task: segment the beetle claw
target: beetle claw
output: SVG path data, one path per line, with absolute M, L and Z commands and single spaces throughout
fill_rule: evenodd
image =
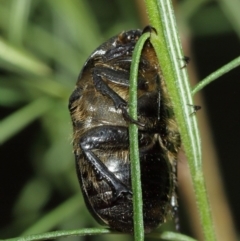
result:
M 130 116 L 128 112 L 127 113 L 127 109 L 126 107 L 122 105 L 121 107 L 120 105 L 120 108 L 122 111 L 124 119 L 128 121 L 133 124 L 135 124 L 143 128 L 145 127 L 145 124 L 140 122 L 137 120 L 135 120 L 131 117 Z
M 132 192 L 130 189 L 124 186 L 125 187 L 121 187 L 121 189 L 117 190 L 114 192 L 113 193 L 112 202 L 115 203 L 116 201 L 125 197 L 127 197 L 128 200 L 131 200 L 132 198 L 133 193 Z

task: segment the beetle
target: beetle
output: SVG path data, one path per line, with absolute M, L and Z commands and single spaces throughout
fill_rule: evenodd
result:
M 133 51 L 137 41 L 145 30 L 130 30 L 121 33 L 111 38 L 96 49 L 87 60 L 79 75 L 76 86 L 69 100 L 69 108 L 73 125 L 73 146 L 76 163 L 76 170 L 86 205 L 93 216 L 100 224 L 106 225 L 115 230 L 127 233 L 133 233 L 133 212 L 130 163 L 129 152 L 129 138 L 128 129 L 129 123 L 137 123 L 139 131 L 139 150 L 142 188 L 144 229 L 145 233 L 150 232 L 164 222 L 172 211 L 177 209 L 176 196 L 176 162 L 181 143 L 180 135 L 175 121 L 171 103 L 157 59 L 155 52 L 149 40 L 144 44 L 139 64 L 137 93 L 138 97 L 138 121 L 132 120 L 128 114 L 129 82 L 129 77 Z

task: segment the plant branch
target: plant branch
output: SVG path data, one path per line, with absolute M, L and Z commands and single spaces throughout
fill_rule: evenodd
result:
M 211 212 L 205 187 L 205 184 L 202 169 L 202 161 L 200 137 L 198 131 L 196 117 L 189 114 L 188 104 L 193 104 L 190 87 L 186 71 L 179 66 L 179 59 L 182 59 L 184 55 L 180 44 L 180 40 L 177 31 L 176 23 L 172 4 L 170 0 L 145 0 L 147 8 L 150 24 L 156 29 L 158 36 L 151 35 L 151 41 L 155 49 L 162 72 L 173 106 L 173 108 L 179 128 L 183 145 L 188 161 L 192 178 L 197 203 L 199 210 L 201 222 L 203 227 L 203 231 L 205 236 L 205 240 L 211 241 L 216 240 L 211 214 Z

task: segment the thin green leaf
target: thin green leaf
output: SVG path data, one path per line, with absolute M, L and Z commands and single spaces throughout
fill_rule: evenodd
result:
M 56 26 L 62 23 L 68 26 L 67 27 L 68 33 L 70 37 L 79 48 L 80 49 L 87 49 L 91 48 L 93 50 L 99 43 L 96 35 L 100 36 L 100 31 L 98 27 L 97 21 L 88 6 L 88 1 L 80 0 L 82 1 L 74 0 L 69 1 L 67 0 L 60 0 L 62 1 L 55 0 L 47 1 L 51 8 L 56 14 L 57 18 Z M 64 15 L 64 21 L 62 21 Z
M 55 98 L 55 97 L 60 98 L 65 100 L 69 98 L 69 94 L 72 90 L 63 84 L 52 79 L 48 78 L 35 79 L 31 79 L 25 78 L 27 79 L 21 79 L 21 85 L 27 89 L 35 89 L 39 90 L 43 93 Z
M 4 143 L 6 141 L 17 133 L 30 123 L 41 116 L 43 113 L 47 111 L 53 107 L 53 103 L 51 99 L 45 98 L 41 98 L 32 102 L 26 106 L 18 110 L 9 116 L 4 119 L 0 122 L 0 144 Z
M 51 191 L 50 184 L 47 180 L 38 176 L 37 176 L 28 181 L 27 183 L 21 191 L 15 204 L 13 212 L 15 217 L 17 216 L 22 218 L 27 216 L 30 214 L 40 212 L 44 207 L 49 199 L 51 195 Z M 41 192 L 41 198 L 37 195 Z
M 10 12 L 8 16 L 9 21 L 8 28 L 9 39 L 11 43 L 18 44 L 22 44 L 23 36 L 25 32 L 26 28 L 25 29 L 26 25 L 30 10 L 31 4 L 31 0 L 26 0 L 22 1 L 12 1 L 11 4 L 11 8 Z
M 43 56 L 55 61 L 70 72 L 71 74 L 75 75 L 79 72 L 80 64 L 82 64 L 86 57 L 87 53 L 78 51 L 70 44 L 66 38 L 60 38 L 43 28 L 33 23 L 28 24 L 27 32 L 25 36 L 25 40 L 30 47 L 38 52 Z M 89 48 L 90 49 L 84 49 L 88 52 L 93 50 Z M 39 39 L 41 39 L 41 43 L 39 43 Z
M 0 84 L 1 85 L 0 92 L 0 106 L 13 106 L 17 104 L 22 101 L 26 101 L 26 99 L 24 95 L 18 90 L 12 88 L 8 86 L 5 86 Z
M 198 92 L 204 88 L 204 87 L 220 77 L 221 76 L 227 73 L 233 69 L 239 66 L 240 66 L 240 57 L 237 57 L 237 58 L 233 60 L 227 64 L 223 66 L 219 69 L 212 73 L 208 76 L 205 78 L 195 86 L 192 90 L 192 95 L 196 94 Z
M 50 232 L 40 234 L 28 235 L 21 237 L 12 238 L 8 239 L 4 239 L 4 241 L 24 241 L 43 240 L 54 239 L 62 237 L 75 236 L 79 236 L 94 235 L 107 234 L 111 232 L 107 229 L 102 229 L 98 228 L 100 229 L 89 229 L 73 230 L 69 230 L 65 231 L 65 230 Z
M 25 236 L 31 234 L 45 232 L 52 229 L 58 225 L 64 220 L 70 217 L 81 209 L 81 205 L 79 194 L 70 198 L 45 215 L 26 230 L 21 234 L 21 236 Z M 82 204 L 84 204 L 83 201 Z
M 33 74 L 43 76 L 48 75 L 51 73 L 51 69 L 49 67 L 42 63 L 40 61 L 33 57 L 28 53 L 14 47 L 1 38 L 0 39 L 0 59 L 11 65 L 20 69 L 28 73 L 29 74 Z

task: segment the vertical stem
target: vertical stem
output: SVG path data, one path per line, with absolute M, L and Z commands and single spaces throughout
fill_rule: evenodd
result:
M 138 136 L 138 127 L 134 124 L 130 124 L 129 129 L 130 154 L 131 166 L 131 173 L 133 196 L 133 209 L 134 213 L 133 217 L 134 221 L 134 232 L 135 240 L 140 241 L 144 240 L 144 228 L 142 208 L 142 196 L 141 177 L 141 173 L 139 159 Z M 129 104 L 129 114 L 133 119 L 137 120 L 137 89 L 138 71 L 138 67 L 142 49 L 145 42 L 149 37 L 151 35 L 148 33 L 146 33 L 141 36 L 136 45 L 134 50 L 133 55 L 130 73 Z
M 211 212 L 206 191 L 202 169 L 201 154 L 201 144 L 195 116 L 190 115 L 188 105 L 193 103 L 188 79 L 186 70 L 180 68 L 179 60 L 184 56 L 181 47 L 179 37 L 177 31 L 176 23 L 172 4 L 170 0 L 145 0 L 150 23 L 156 30 L 158 35 L 156 36 L 151 36 L 151 41 L 155 49 L 158 59 L 169 94 L 173 104 L 173 107 L 184 147 L 185 153 L 188 159 L 196 197 L 196 201 L 198 206 L 201 220 L 205 237 L 205 240 L 211 241 L 216 240 L 211 214 Z

